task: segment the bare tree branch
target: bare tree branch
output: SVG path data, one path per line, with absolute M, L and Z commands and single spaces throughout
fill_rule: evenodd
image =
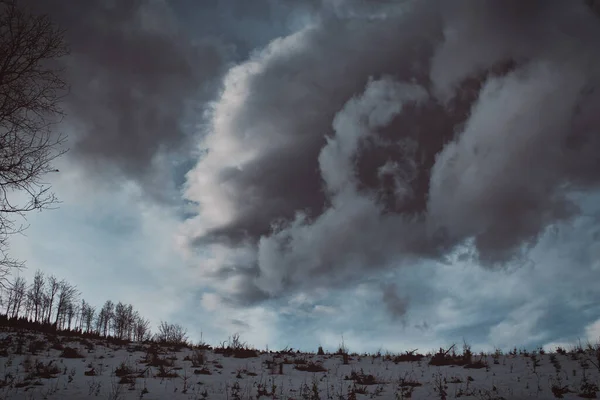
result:
M 51 163 L 67 151 L 63 146 L 66 139 L 62 134 L 56 134 L 51 128 L 64 117 L 59 103 L 68 90 L 68 86 L 55 62 L 59 58 L 68 54 L 63 31 L 56 27 L 47 15 L 35 15 L 20 5 L 17 0 L 0 0 L 0 285 L 5 285 L 7 276 L 13 269 L 23 267 L 22 263 L 8 256 L 8 238 L 13 234 L 22 232 L 26 227 L 16 224 L 15 217 L 24 217 L 30 211 L 46 209 L 57 203 L 57 199 L 49 186 L 42 179 L 49 172 L 55 171 Z

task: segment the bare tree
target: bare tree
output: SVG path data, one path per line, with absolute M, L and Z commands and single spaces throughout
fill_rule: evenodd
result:
M 64 328 L 64 325 L 68 318 L 68 312 L 70 307 L 72 306 L 79 294 L 79 293 L 75 286 L 72 285 L 64 280 L 61 280 L 58 285 L 58 293 L 56 307 L 55 325 L 60 328 Z
M 72 301 L 70 301 L 67 305 L 65 314 L 66 328 L 69 330 L 71 330 L 72 323 L 78 311 L 79 306 Z M 63 324 L 63 328 L 64 330 L 64 326 Z
M 103 306 L 98 315 L 96 321 L 96 325 L 99 336 L 100 335 L 107 337 L 109 333 L 110 329 L 114 316 L 114 304 L 112 301 L 108 300 Z
M 41 270 L 37 270 L 34 277 L 33 283 L 30 288 L 27 295 L 32 307 L 33 317 L 33 321 L 38 322 L 41 315 L 41 311 L 43 306 L 43 296 L 45 283 L 45 279 Z
M 53 274 L 48 278 L 45 296 L 45 313 L 46 311 L 45 320 L 46 323 L 50 323 L 52 315 L 53 308 L 55 297 L 58 292 L 60 288 L 60 283 L 57 278 Z
M 26 297 L 27 289 L 27 284 L 24 278 L 19 276 L 14 281 L 11 286 L 9 298 L 9 302 L 7 314 L 12 318 L 17 318 L 21 309 L 23 302 Z
M 92 327 L 94 319 L 96 309 L 89 304 L 82 300 L 81 313 L 81 326 L 82 330 L 89 334 L 92 330 Z
M 142 317 L 138 314 L 135 321 L 134 328 L 134 341 L 139 342 L 143 342 L 151 338 L 150 325 L 150 321 Z
M 63 147 L 65 136 L 53 132 L 52 127 L 62 116 L 60 101 L 68 88 L 55 61 L 68 53 L 62 30 L 56 27 L 48 16 L 34 14 L 19 5 L 17 0 L 0 0 L 0 284 L 7 284 L 7 277 L 13 268 L 20 268 L 23 264 L 7 255 L 9 235 L 23 231 L 24 227 L 16 223 L 17 216 L 24 217 L 27 212 L 49 208 L 58 201 L 42 179 L 46 173 L 53 171 L 52 162 L 66 151 Z
M 113 324 L 114 322 L 114 335 L 117 339 L 121 340 L 126 339 L 127 328 L 128 318 L 128 306 L 121 302 L 119 302 L 115 305 Z

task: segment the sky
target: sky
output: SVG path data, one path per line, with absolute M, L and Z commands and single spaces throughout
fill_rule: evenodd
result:
M 467 340 L 477 349 L 547 346 L 600 338 L 600 223 L 600 112 L 600 72 L 600 15 L 585 1 L 521 0 L 252 0 L 91 0 L 74 4 L 66 0 L 26 1 L 37 12 L 47 12 L 65 31 L 72 52 L 61 61 L 71 89 L 63 104 L 67 115 L 57 129 L 68 135 L 69 152 L 55 163 L 60 172 L 46 177 L 61 201 L 59 208 L 28 215 L 25 235 L 12 238 L 10 254 L 27 262 L 22 275 L 30 278 L 37 268 L 76 284 L 86 300 L 99 306 L 108 299 L 130 303 L 155 323 L 164 320 L 187 326 L 191 339 L 220 343 L 235 332 L 254 347 L 313 349 L 320 345 L 334 351 L 342 340 L 351 351 L 431 349 Z

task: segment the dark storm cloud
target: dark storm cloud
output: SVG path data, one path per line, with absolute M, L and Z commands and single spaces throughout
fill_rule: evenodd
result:
M 534 244 L 547 227 L 580 214 L 571 193 L 595 189 L 600 181 L 598 98 L 600 20 L 583 1 L 425 1 L 385 2 L 365 8 L 358 2 L 329 2 L 330 11 L 312 26 L 277 40 L 227 73 L 222 92 L 211 111 L 210 132 L 203 144 L 208 153 L 188 175 L 186 197 L 199 204 L 199 214 L 185 225 L 190 241 L 201 246 L 225 246 L 232 255 L 242 251 L 250 257 L 237 259 L 241 279 L 229 282 L 225 295 L 244 298 L 244 294 L 260 292 L 272 297 L 317 286 L 335 287 L 393 266 L 399 266 L 425 258 L 443 260 L 461 245 L 472 244 L 475 259 L 487 266 L 511 262 Z
M 222 188 L 231 187 L 238 195 L 226 197 L 236 215 L 229 223 L 220 224 L 210 233 L 219 236 L 223 234 L 242 237 L 247 233 L 256 238 L 271 231 L 271 225 L 281 219 L 291 219 L 297 211 L 307 211 L 318 215 L 326 205 L 327 195 L 321 190 L 322 184 L 317 158 L 325 142 L 325 135 L 332 133 L 331 125 L 334 117 L 348 99 L 363 90 L 370 76 L 375 74 L 394 73 L 409 77 L 415 72 L 413 66 L 401 64 L 401 60 L 407 51 L 418 61 L 424 62 L 431 54 L 429 49 L 413 48 L 412 42 L 420 43 L 433 34 L 439 35 L 434 26 L 435 16 L 425 12 L 422 17 L 408 20 L 401 26 L 393 19 L 374 20 L 362 19 L 349 21 L 330 18 L 323 26 L 311 28 L 283 39 L 278 39 L 259 55 L 231 70 L 225 81 L 225 90 L 213 113 L 213 120 L 220 132 L 207 140 L 208 156 L 196 167 L 210 173 L 198 172 L 199 178 L 217 180 Z M 257 151 L 261 156 L 241 161 L 247 151 Z M 215 154 L 216 171 L 208 163 L 213 162 L 211 152 Z M 195 173 L 191 172 L 189 182 L 193 190 Z M 222 155 L 229 153 L 228 160 L 216 159 Z M 371 41 L 377 42 L 381 46 L 370 46 Z
M 66 123 L 70 124 L 71 156 L 88 167 L 89 172 L 114 180 L 115 173 L 137 181 L 155 198 L 163 197 L 169 181 L 174 181 L 169 170 L 172 160 L 183 162 L 191 156 L 192 135 L 201 123 L 206 102 L 214 97 L 219 80 L 230 62 L 245 57 L 254 47 L 265 44 L 274 36 L 285 34 L 291 29 L 286 25 L 277 25 L 283 14 L 287 25 L 296 22 L 296 8 L 277 6 L 278 2 L 256 1 L 250 8 L 247 1 L 202 1 L 94 0 L 75 2 L 64 0 L 22 0 L 37 11 L 48 13 L 61 28 L 65 29 L 71 55 L 64 60 L 71 93 L 66 99 L 65 106 L 68 116 Z M 315 12 L 316 2 L 299 3 L 300 16 Z
M 142 0 L 113 1 L 95 0 L 75 3 L 61 0 L 51 0 L 34 6 L 37 10 L 48 13 L 65 32 L 72 54 L 65 60 L 67 79 L 71 86 L 71 93 L 66 99 L 67 122 L 72 123 L 72 155 L 86 162 L 97 172 L 115 169 L 134 179 L 144 178 L 151 169 L 154 157 L 161 151 L 177 150 L 185 142 L 186 134 L 184 127 L 186 112 L 196 105 L 192 102 L 220 72 L 224 61 L 225 51 L 216 39 L 204 38 L 194 41 L 183 30 L 168 3 Z

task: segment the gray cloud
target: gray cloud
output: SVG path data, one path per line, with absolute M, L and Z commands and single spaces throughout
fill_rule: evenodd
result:
M 408 299 L 400 297 L 397 290 L 398 290 L 396 284 L 388 284 L 383 286 L 382 299 L 389 313 L 395 318 L 400 318 L 406 314 L 408 309 L 409 303 Z
M 244 301 L 276 296 L 317 286 L 336 287 L 389 268 L 401 266 L 425 258 L 443 260 L 460 246 L 471 244 L 475 259 L 487 267 L 519 259 L 548 227 L 579 214 L 572 192 L 594 190 L 600 182 L 598 151 L 597 95 L 600 21 L 583 2 L 462 1 L 447 3 L 432 0 L 403 2 L 364 9 L 357 2 L 343 3 L 308 28 L 277 40 L 228 72 L 222 91 L 211 112 L 209 134 L 202 144 L 209 152 L 187 176 L 186 198 L 199 204 L 198 216 L 187 221 L 184 230 L 191 243 L 203 247 L 226 244 L 232 253 L 242 251 L 253 255 L 232 269 L 244 277 L 224 293 Z
M 172 163 L 185 162 L 194 156 L 192 142 L 196 128 L 203 122 L 202 114 L 207 104 L 215 95 L 218 82 L 230 62 L 246 56 L 254 47 L 264 45 L 274 36 L 287 34 L 294 21 L 315 11 L 316 2 L 300 3 L 298 7 L 278 7 L 276 1 L 258 1 L 248 8 L 247 2 L 236 0 L 212 2 L 129 0 L 122 1 L 94 0 L 74 3 L 64 0 L 43 1 L 23 0 L 37 11 L 48 13 L 66 33 L 66 38 L 71 48 L 71 55 L 64 60 L 71 93 L 64 101 L 68 117 L 65 122 L 70 125 L 70 157 L 86 167 L 90 173 L 114 181 L 115 173 L 137 181 L 153 198 L 165 200 L 175 188 L 166 183 L 173 181 L 172 174 L 182 173 Z M 277 26 L 282 15 L 287 17 Z
M 35 6 L 46 12 L 66 31 L 66 38 L 72 53 L 66 60 L 67 79 L 71 85 L 71 93 L 66 99 L 67 122 L 73 125 L 72 155 L 89 165 L 97 172 L 113 168 L 131 178 L 141 179 L 152 169 L 154 158 L 158 153 L 179 150 L 186 139 L 184 124 L 186 113 L 194 107 L 193 100 L 221 70 L 225 56 L 222 46 L 218 41 L 206 37 L 194 42 L 178 25 L 177 18 L 167 2 L 139 0 L 115 2 L 96 0 L 74 4 L 60 0 L 52 0 Z
M 214 133 L 205 143 L 209 153 L 188 176 L 189 197 L 193 200 L 200 185 L 195 185 L 194 177 L 201 174 L 212 182 L 220 182 L 223 189 L 226 185 L 237 193 L 233 196 L 227 196 L 226 202 L 231 202 L 236 217 L 209 230 L 211 235 L 243 238 L 246 234 L 255 238 L 270 232 L 272 224 L 280 219 L 289 220 L 299 209 L 318 216 L 326 205 L 327 197 L 321 190 L 322 185 L 318 163 L 319 154 L 325 143 L 325 135 L 333 133 L 332 124 L 334 117 L 348 99 L 361 92 L 372 75 L 385 73 L 412 76 L 415 67 L 401 64 L 401 59 L 408 51 L 418 61 L 424 62 L 432 54 L 426 49 L 415 48 L 412 43 L 421 43 L 431 35 L 430 30 L 435 29 L 435 16 L 423 10 L 421 18 L 407 19 L 400 26 L 395 19 L 372 20 L 366 19 L 350 20 L 328 19 L 320 25 L 275 41 L 259 55 L 231 70 L 225 80 L 225 89 L 213 112 Z M 243 161 L 246 150 L 259 152 L 258 156 Z M 370 45 L 372 41 L 388 45 L 384 48 Z M 227 153 L 228 159 L 219 159 Z M 359 52 L 350 49 L 365 49 Z M 197 193 L 200 197 L 209 194 Z M 206 214 L 213 213 L 207 208 Z

